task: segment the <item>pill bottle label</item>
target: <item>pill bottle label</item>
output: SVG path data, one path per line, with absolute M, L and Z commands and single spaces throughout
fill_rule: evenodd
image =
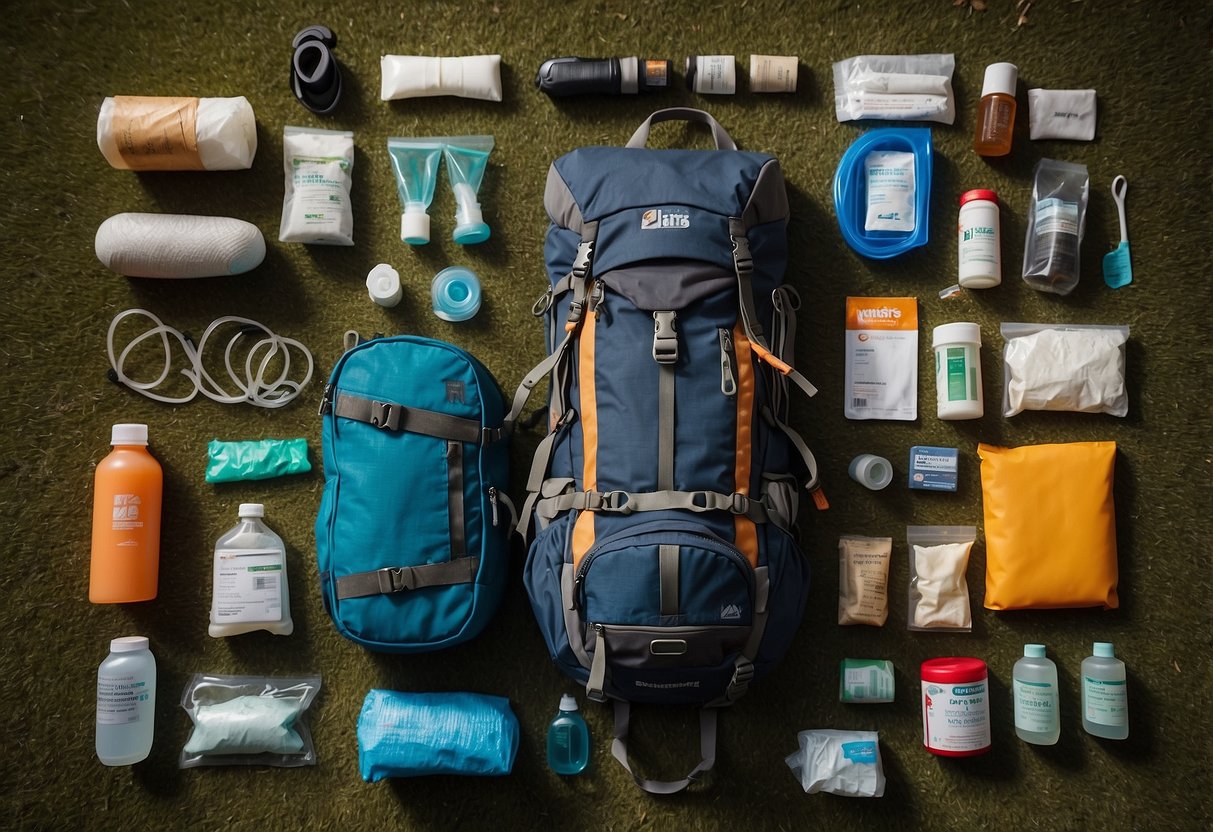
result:
M 1053 684 L 1015 679 L 1013 683 L 1015 702 L 1015 727 L 1020 730 L 1035 733 L 1047 733 L 1054 730 L 1057 707 L 1057 689 Z
M 1121 680 L 1116 681 L 1102 680 L 1084 677 L 1085 719 L 1090 722 L 1108 726 L 1123 727 L 1127 725 L 1127 690 L 1125 681 Z
M 926 681 L 921 682 L 924 726 L 924 744 L 930 751 L 961 755 L 985 751 L 991 744 L 987 679 L 954 684 L 943 684 Z
M 148 699 L 150 695 L 145 681 L 139 680 L 132 674 L 100 674 L 98 678 L 96 720 L 97 724 L 110 725 L 132 724 L 139 721 L 139 703 Z

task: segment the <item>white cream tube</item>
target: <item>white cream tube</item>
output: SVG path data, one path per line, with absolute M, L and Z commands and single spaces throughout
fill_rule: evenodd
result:
M 454 96 L 498 102 L 502 100 L 502 87 L 500 75 L 501 55 L 486 55 L 459 57 L 433 57 L 386 55 L 381 57 L 381 100 L 389 100 L 438 96 Z

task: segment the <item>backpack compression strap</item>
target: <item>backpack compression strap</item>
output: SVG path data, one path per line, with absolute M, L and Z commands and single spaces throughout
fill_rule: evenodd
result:
M 637 785 L 648 793 L 666 795 L 681 792 L 713 768 L 715 760 L 717 729 L 717 708 L 703 707 L 700 712 L 700 741 L 701 761 L 684 779 L 673 781 L 661 781 L 642 778 L 632 771 L 628 758 L 627 750 L 630 716 L 630 703 L 618 699 L 614 705 L 614 738 L 612 744 L 612 755 L 632 776 Z

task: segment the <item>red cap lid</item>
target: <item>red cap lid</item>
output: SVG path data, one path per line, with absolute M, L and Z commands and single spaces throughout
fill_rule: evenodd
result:
M 977 681 L 987 676 L 987 667 L 984 661 L 975 658 L 961 657 L 945 657 L 925 660 L 921 667 L 921 675 L 923 680 L 944 683 L 960 683 Z
M 998 204 L 997 194 L 992 190 L 986 189 L 972 189 L 961 194 L 959 202 L 961 206 L 972 200 L 987 200 Z

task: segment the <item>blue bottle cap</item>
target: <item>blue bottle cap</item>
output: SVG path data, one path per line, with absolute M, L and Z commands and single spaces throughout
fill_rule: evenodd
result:
M 468 320 L 478 312 L 481 304 L 481 285 L 476 275 L 466 267 L 447 267 L 434 277 L 431 291 L 434 314 L 441 319 L 454 322 Z

